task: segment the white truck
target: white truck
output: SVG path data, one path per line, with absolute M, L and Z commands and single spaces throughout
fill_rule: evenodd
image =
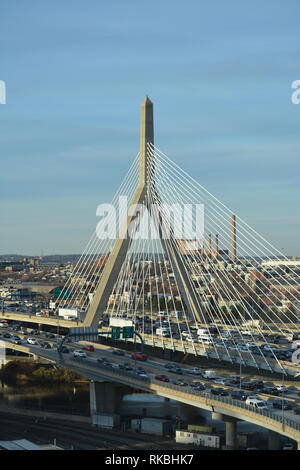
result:
M 170 335 L 169 329 L 165 328 L 157 328 L 156 331 L 156 335 L 161 336 L 162 336 L 166 337 Z
M 203 335 L 209 335 L 209 329 L 207 328 L 200 328 L 197 330 L 197 334 L 198 336 Z
M 62 317 L 66 320 L 74 320 L 79 318 L 79 312 L 77 309 L 59 308 L 58 311 L 58 316 Z
M 216 372 L 213 370 L 206 370 L 202 372 L 202 377 L 208 379 L 215 379 L 217 376 Z

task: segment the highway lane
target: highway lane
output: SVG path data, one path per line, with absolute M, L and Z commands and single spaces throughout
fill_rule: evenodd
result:
M 155 335 L 143 334 L 145 344 L 155 347 L 161 347 L 172 350 L 176 350 L 195 355 L 210 357 L 216 359 L 230 362 L 235 361 L 238 363 L 242 361 L 246 365 L 257 367 L 270 371 L 270 366 L 275 372 L 280 372 L 283 366 L 289 375 L 296 376 L 300 373 L 300 368 L 298 364 L 281 360 L 280 361 L 272 357 L 265 358 L 259 354 L 239 349 L 240 348 L 229 344 L 225 347 L 223 343 L 221 345 L 220 338 L 215 341 L 219 343 L 218 347 L 192 342 L 182 339 L 174 339 Z M 48 317 L 32 315 L 27 312 L 4 312 L 1 317 L 21 321 L 28 321 L 38 323 L 43 322 L 50 325 L 58 327 L 60 326 L 69 328 L 73 326 L 80 326 L 83 322 L 63 320 L 61 317 L 55 316 Z M 263 342 L 256 340 L 257 344 L 261 346 Z M 109 327 L 104 327 L 101 331 L 107 331 Z M 228 329 L 228 325 L 221 326 Z
M 239 388 L 239 385 L 218 384 L 213 380 L 207 380 L 198 375 L 193 375 L 188 372 L 191 368 L 183 366 L 179 364 L 177 365 L 182 369 L 183 375 L 171 373 L 164 367 L 168 361 L 159 359 L 149 358 L 147 362 L 134 361 L 131 357 L 131 353 L 124 352 L 124 356 L 117 356 L 113 353 L 117 348 L 96 343 L 90 343 L 86 341 L 81 341 L 83 342 L 66 344 L 70 351 L 69 355 L 64 353 L 64 357 L 72 357 L 72 352 L 76 349 L 82 349 L 83 345 L 92 344 L 96 350 L 93 352 L 86 351 L 87 356 L 86 360 L 96 365 L 99 358 L 104 358 L 111 363 L 113 368 L 118 368 L 119 363 L 129 362 L 132 367 L 141 366 L 152 379 L 157 375 L 167 375 L 171 381 L 174 380 L 183 379 L 189 383 L 196 380 L 205 386 L 207 391 L 216 387 L 228 390 L 228 392 Z M 56 362 L 58 357 L 56 349 L 48 349 L 44 350 L 38 345 L 31 345 L 24 343 L 25 335 L 17 334 L 22 338 L 23 342 L 33 353 L 41 355 Z M 274 399 L 278 399 L 278 396 L 273 396 L 258 392 L 248 392 L 249 394 L 259 396 L 271 403 Z M 295 394 L 299 391 L 300 383 L 296 390 L 288 394 L 285 394 L 286 398 L 292 400 L 299 405 L 300 398 Z M 56 335 L 55 339 L 50 340 L 52 345 L 56 347 L 61 338 Z M 45 337 L 38 335 L 32 337 L 36 339 L 45 341 Z M 231 377 L 223 373 L 218 376 L 227 379 Z M 266 385 L 279 384 L 279 381 L 269 382 Z M 3 333 L 7 332 L 8 328 L 0 330 Z M 6 346 L 9 347 L 9 339 Z M 134 374 L 130 371 L 130 375 Z

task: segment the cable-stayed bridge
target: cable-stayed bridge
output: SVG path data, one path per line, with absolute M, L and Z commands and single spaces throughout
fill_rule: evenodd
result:
M 294 339 L 300 330 L 300 293 L 298 289 L 300 278 L 300 267 L 283 258 L 282 253 L 190 176 L 154 145 L 153 105 L 147 96 L 141 106 L 140 137 L 140 149 L 111 204 L 101 212 L 102 218 L 57 300 L 57 308 L 67 308 L 85 312 L 84 325 L 97 326 L 101 321 L 108 329 L 113 320 L 134 325 L 146 344 L 176 351 L 182 351 L 274 371 L 281 371 L 297 375 L 300 367 L 290 361 L 291 353 L 285 343 L 289 337 Z M 274 345 L 280 338 L 281 344 Z
M 291 353 L 288 341 L 300 331 L 300 317 L 299 267 L 283 257 L 279 251 L 170 159 L 154 145 L 153 105 L 147 97 L 141 107 L 140 150 L 96 231 L 91 238 L 57 300 L 57 309 L 68 308 L 85 312 L 84 324 L 97 326 L 101 320 L 104 333 L 112 320 L 133 324 L 147 345 L 236 363 L 297 376 L 300 366 L 290 361 Z M 56 324 L 56 318 L 37 318 L 38 323 Z M 61 327 L 71 322 L 60 320 Z M 282 344 L 277 344 L 279 336 Z

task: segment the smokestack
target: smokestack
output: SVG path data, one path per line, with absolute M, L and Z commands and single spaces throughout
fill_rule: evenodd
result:
M 217 233 L 215 236 L 215 246 L 216 256 L 218 256 L 219 252 L 219 236 Z
M 232 217 L 231 228 L 231 239 L 230 254 L 230 258 L 232 262 L 236 262 L 237 255 L 236 236 L 236 217 L 233 213 Z

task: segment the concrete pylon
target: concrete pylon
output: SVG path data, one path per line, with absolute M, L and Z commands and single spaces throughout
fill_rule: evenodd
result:
M 150 190 L 155 193 L 155 202 L 157 205 L 160 201 L 160 197 L 155 188 L 155 181 L 151 178 L 154 163 L 153 158 L 152 146 L 154 142 L 153 104 L 147 96 L 141 105 L 140 132 L 140 155 L 139 178 L 138 184 L 135 193 L 131 202 L 131 206 L 143 205 L 147 207 L 151 215 L 165 253 L 169 258 L 173 268 L 174 274 L 180 293 L 187 308 L 187 316 L 196 318 L 199 323 L 205 321 L 205 316 L 195 293 L 193 284 L 182 261 L 179 250 L 175 250 L 172 242 L 162 235 L 167 232 L 160 213 L 159 216 L 153 212 L 150 195 Z M 141 215 L 137 207 L 131 216 L 127 216 L 121 229 L 123 237 L 116 240 L 106 263 L 104 267 L 103 272 L 84 321 L 84 326 L 97 326 L 99 321 L 100 314 L 106 310 L 109 298 L 112 291 L 117 280 L 128 250 L 131 244 L 131 239 L 128 233 L 128 227 L 132 224 L 135 219 Z
M 108 259 L 104 267 L 101 279 L 95 292 L 84 321 L 84 326 L 97 326 L 99 321 L 100 314 L 104 312 L 107 306 L 109 297 L 117 280 L 120 271 L 131 243 L 130 237 L 128 233 L 128 228 L 139 215 L 137 208 L 130 217 L 128 214 L 121 229 L 123 237 L 116 240 Z M 149 171 L 148 173 L 149 158 L 148 145 L 153 143 L 154 136 L 153 121 L 153 104 L 147 96 L 141 105 L 140 136 L 140 162 L 139 181 L 135 193 L 131 202 L 131 206 L 137 206 L 145 203 L 146 194 L 148 183 Z
M 217 412 L 212 412 L 212 419 L 225 422 L 226 436 L 225 435 L 226 443 L 226 448 L 230 450 L 232 450 L 236 449 L 237 445 L 237 419 L 233 417 Z

